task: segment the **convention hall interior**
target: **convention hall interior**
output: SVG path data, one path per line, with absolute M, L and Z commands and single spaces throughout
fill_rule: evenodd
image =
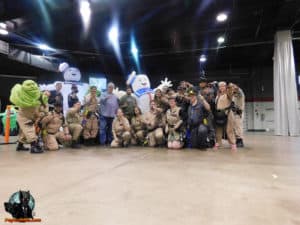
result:
M 300 225 L 300 0 L 32 0 L 0 0 L 0 216 L 0 225 L 12 222 L 33 222 L 52 225 L 61 224 L 148 225 L 192 225 L 196 224 L 219 225 L 246 225 L 251 224 Z

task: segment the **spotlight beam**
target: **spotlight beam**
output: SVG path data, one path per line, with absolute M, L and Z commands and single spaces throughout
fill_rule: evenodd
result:
M 120 48 L 119 37 L 119 31 L 118 26 L 117 24 L 113 24 L 111 28 L 109 30 L 107 36 L 108 34 L 108 38 L 111 43 L 118 60 L 119 63 L 125 75 L 125 72 L 126 74 L 125 67 L 122 57 Z

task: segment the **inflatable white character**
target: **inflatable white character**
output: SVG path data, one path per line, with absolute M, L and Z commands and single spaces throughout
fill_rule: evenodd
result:
M 58 70 L 63 73 L 64 78 L 66 82 L 57 81 L 51 84 L 41 84 L 39 85 L 41 90 L 46 90 L 50 91 L 55 90 L 55 87 L 56 83 L 62 83 L 62 88 L 61 92 L 63 96 L 64 100 L 63 104 L 64 112 L 66 112 L 68 108 L 68 95 L 70 94 L 71 90 L 72 84 L 76 84 L 78 89 L 78 91 L 77 95 L 80 101 L 83 102 L 84 97 L 88 91 L 89 89 L 89 84 L 80 82 L 81 76 L 80 70 L 74 67 L 69 67 L 68 63 L 64 63 L 66 62 L 60 64 Z
M 68 64 L 64 62 L 59 65 L 59 71 L 62 72 L 63 72 L 63 74 L 65 81 L 72 81 L 79 82 L 81 79 L 81 74 L 80 70 L 74 67 L 69 67 L 69 65 Z
M 155 92 L 158 88 L 159 89 L 164 93 L 165 93 L 167 89 L 172 87 L 173 86 L 172 82 L 168 80 L 168 78 L 163 79 L 165 80 L 161 80 L 161 84 L 156 88 L 154 90 Z
M 126 92 L 122 90 L 118 90 L 120 89 L 117 87 L 113 90 L 113 94 L 115 94 L 116 95 L 118 99 L 121 99 L 125 94 L 126 96 Z
M 150 109 L 150 102 L 152 98 L 153 100 L 153 91 L 151 88 L 150 82 L 148 76 L 143 74 L 138 74 L 137 76 L 135 71 L 133 71 L 129 76 L 129 77 L 126 83 L 127 85 L 131 85 L 133 91 L 137 98 L 137 103 L 138 105 L 141 109 L 143 113 L 148 112 Z

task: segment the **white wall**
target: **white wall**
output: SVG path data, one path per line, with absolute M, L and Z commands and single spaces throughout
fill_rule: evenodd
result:
M 244 126 L 245 130 L 263 130 L 270 131 L 274 130 L 274 103 L 272 102 L 247 102 L 245 108 L 245 113 Z M 300 113 L 300 102 L 298 102 L 299 110 Z

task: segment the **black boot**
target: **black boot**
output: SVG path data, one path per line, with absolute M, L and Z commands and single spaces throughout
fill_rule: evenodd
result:
M 236 141 L 236 146 L 239 148 L 243 148 L 244 147 L 243 140 L 243 139 L 238 138 Z
M 16 151 L 29 151 L 29 148 L 26 148 L 23 143 L 19 142 L 18 143 L 18 144 L 16 148 Z
M 130 145 L 126 142 L 124 142 L 123 144 L 122 142 L 122 147 L 126 148 Z
M 199 149 L 201 151 L 207 151 L 207 147 L 205 146 L 200 146 Z
M 90 139 L 84 139 L 83 144 L 86 146 L 90 146 Z
M 96 144 L 96 139 L 95 138 L 91 138 L 90 140 L 90 144 L 91 146 L 95 146 Z
M 76 149 L 80 149 L 81 147 L 79 143 L 77 142 L 79 141 L 72 141 L 71 148 Z
M 31 147 L 30 152 L 34 154 L 39 153 L 43 153 L 43 151 L 39 145 L 38 146 L 37 142 L 33 142 L 32 144 L 31 142 Z
M 84 139 L 84 145 L 87 146 L 93 146 L 94 144 L 94 139 L 92 138 L 88 138 L 90 139 Z
M 215 145 L 215 140 L 210 140 L 208 144 L 208 148 L 213 148 Z

